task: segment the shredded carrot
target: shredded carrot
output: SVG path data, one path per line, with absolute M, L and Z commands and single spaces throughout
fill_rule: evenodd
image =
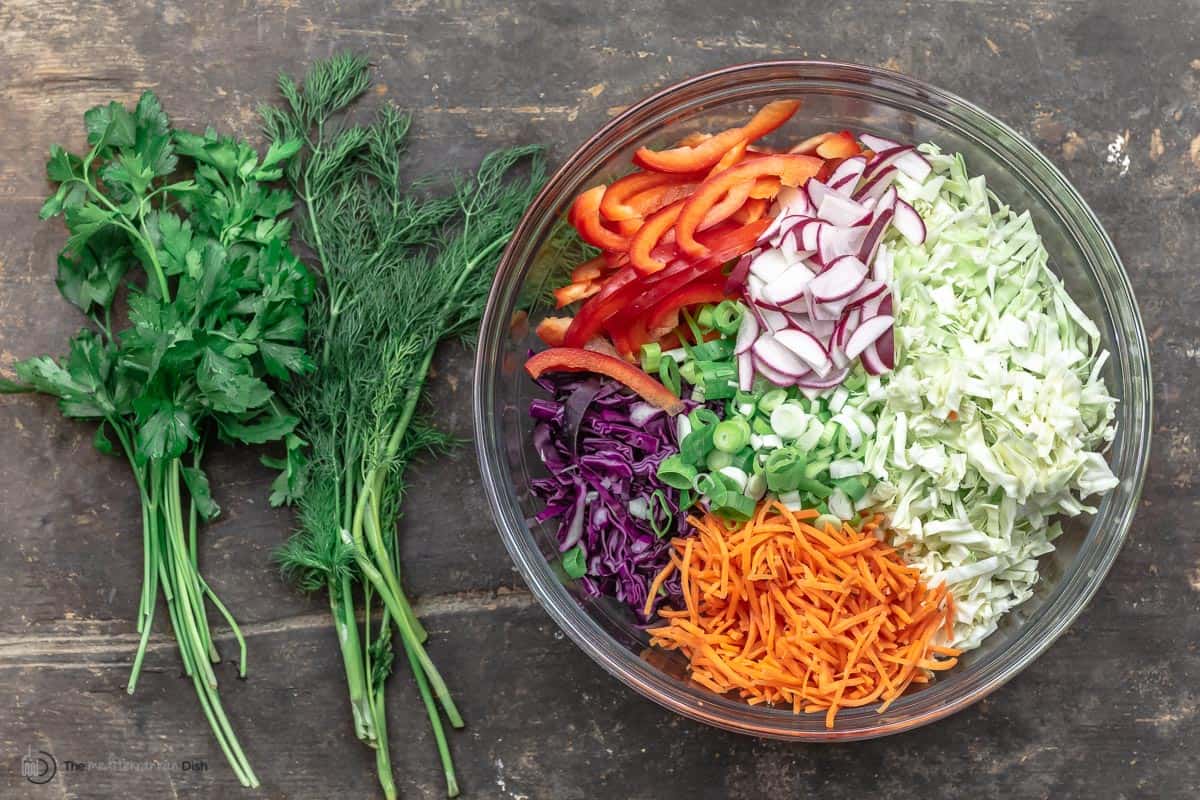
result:
M 679 650 L 689 658 L 691 677 L 700 685 L 720 694 L 735 692 L 751 705 L 772 704 L 810 712 L 824 712 L 828 729 L 834 727 L 838 709 L 878 704 L 881 712 L 913 685 L 927 683 L 934 672 L 953 667 L 960 652 L 944 643 L 952 631 L 954 608 L 946 586 L 929 587 L 877 533 L 883 518 L 866 519 L 860 528 L 826 526 L 822 531 L 810 523 L 819 515 L 813 510 L 793 512 L 774 502 L 763 504 L 748 523 L 733 529 L 713 515 L 690 520 L 699 535 L 671 540 L 672 559 L 651 584 L 651 599 L 674 570 L 679 570 L 685 608 L 659 610 L 663 625 L 650 631 L 654 645 Z

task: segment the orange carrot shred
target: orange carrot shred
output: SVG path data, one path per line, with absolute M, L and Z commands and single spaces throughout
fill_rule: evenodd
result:
M 880 516 L 869 518 L 857 529 L 849 525 L 819 529 L 809 523 L 818 516 L 817 510 L 790 511 L 777 502 L 763 503 L 748 523 L 733 527 L 711 515 L 690 520 L 698 535 L 671 540 L 671 562 L 654 578 L 645 608 L 648 617 L 662 584 L 679 569 L 684 609 L 659 608 L 660 626 L 650 630 L 653 645 L 681 651 L 689 660 L 692 680 L 716 693 L 738 693 L 748 704 L 789 706 L 794 712 L 824 712 L 827 727 L 834 727 L 838 709 L 878 704 L 881 712 L 912 686 L 929 682 L 934 672 L 953 667 L 961 651 L 943 644 L 952 632 L 954 606 L 945 585 L 930 589 L 879 534 Z

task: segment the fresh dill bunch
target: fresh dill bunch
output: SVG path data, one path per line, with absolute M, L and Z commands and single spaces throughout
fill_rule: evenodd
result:
M 427 636 L 403 592 L 396 528 L 404 490 L 404 469 L 414 458 L 450 449 L 457 441 L 431 424 L 432 413 L 418 413 L 427 376 L 440 341 L 473 339 L 503 248 L 546 177 L 540 147 L 518 147 L 491 153 L 473 175 L 451 177 L 448 192 L 437 193 L 432 179 L 406 180 L 405 159 L 412 118 L 388 103 L 366 124 L 348 124 L 342 112 L 369 88 L 369 64 L 359 56 L 345 54 L 314 64 L 300 83 L 284 75 L 278 81 L 285 105 L 263 109 L 264 128 L 270 140 L 304 141 L 285 172 L 299 206 L 298 233 L 316 260 L 322 281 L 308 316 L 308 348 L 317 361 L 317 370 L 290 385 L 287 400 L 300 419 L 295 435 L 309 444 L 306 463 L 289 458 L 280 494 L 297 505 L 299 529 L 278 554 L 284 572 L 304 591 L 327 590 L 346 672 L 356 733 L 377 750 L 377 770 L 386 796 L 394 797 L 383 701 L 384 683 L 393 668 L 393 635 L 398 635 L 426 708 L 452 797 L 458 788 L 441 717 L 457 728 L 464 724 L 443 679 L 422 645 Z M 365 612 L 360 624 L 354 609 L 358 597 Z M 383 608 L 383 624 L 374 624 L 373 610 Z

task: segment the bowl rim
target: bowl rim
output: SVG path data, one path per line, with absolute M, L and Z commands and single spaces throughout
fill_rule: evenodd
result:
M 669 85 L 628 106 L 577 146 L 550 178 L 526 210 L 501 259 L 480 330 L 486 332 L 498 312 L 494 298 L 505 277 L 517 267 L 515 249 L 541 221 L 532 212 L 560 193 L 572 170 L 617 129 L 693 87 L 759 71 L 782 70 L 823 70 L 856 74 L 869 90 L 881 79 L 894 88 L 978 117 L 1004 136 L 1010 153 L 1046 172 L 1065 194 L 1064 202 L 1052 204 L 1058 214 L 1065 203 L 1076 213 L 1064 216 L 1087 228 L 1112 267 L 1108 290 L 1127 299 L 1133 335 L 1127 349 L 1132 356 L 1131 379 L 1143 388 L 1144 404 L 1141 430 L 1123 432 L 1132 441 L 1131 477 L 1129 506 L 1119 519 L 1119 529 L 1094 556 L 1090 570 L 1073 568 L 1042 607 L 1050 607 L 1050 599 L 1066 592 L 1073 578 L 1084 585 L 1040 636 L 1032 638 L 1020 657 L 1004 658 L 1004 651 L 984 664 L 992 668 L 975 687 L 956 698 L 907 719 L 887 723 L 884 716 L 875 716 L 876 724 L 852 730 L 786 730 L 769 722 L 794 716 L 788 711 L 751 706 L 711 694 L 706 701 L 685 697 L 690 688 L 634 655 L 588 614 L 563 587 L 542 554 L 519 546 L 517 529 L 531 537 L 527 522 L 504 505 L 499 475 L 507 475 L 508 466 L 490 450 L 489 417 L 494 406 L 494 385 L 482 377 L 495 360 L 487 360 L 482 338 L 476 357 L 473 393 L 473 427 L 482 480 L 491 512 L 507 549 L 538 602 L 570 638 L 608 673 L 650 700 L 678 714 L 712 726 L 744 734 L 794 741 L 824 742 L 869 739 L 907 731 L 940 720 L 979 701 L 1009 681 L 1040 656 L 1077 619 L 1103 582 L 1128 534 L 1146 476 L 1153 417 L 1153 386 L 1145 327 L 1129 277 L 1119 255 L 1098 217 L 1063 173 L 1019 132 L 972 102 L 920 80 L 887 69 L 848 62 L 810 59 L 778 59 L 744 62 L 701 73 Z M 1096 527 L 1094 517 L 1075 562 L 1083 558 Z M 892 707 L 893 713 L 906 705 L 923 691 L 899 699 Z M 994 151 L 997 143 L 971 136 Z M 863 709 L 846 709 L 842 712 L 862 715 Z M 650 670 L 650 675 L 639 676 L 631 670 Z M 1105 302 L 1106 314 L 1112 316 L 1111 305 Z

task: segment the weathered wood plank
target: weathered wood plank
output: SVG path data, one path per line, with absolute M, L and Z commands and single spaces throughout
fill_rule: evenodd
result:
M 487 598 L 518 581 L 489 521 L 470 449 L 413 475 L 403 544 L 408 576 L 433 620 L 434 649 L 472 724 L 455 742 L 466 790 L 475 797 L 540 798 L 797 795 L 852 796 L 1191 797 L 1200 792 L 1200 770 L 1183 745 L 1200 731 L 1194 684 L 1200 600 L 1200 544 L 1193 534 L 1198 484 L 1200 285 L 1189 273 L 1200 244 L 1200 62 L 1195 3 L 1182 0 L 880 0 L 867 15 L 857 3 L 688 2 L 524 0 L 518 3 L 339 0 L 236 2 L 4 0 L 0 10 L 0 371 L 17 358 L 60 347 L 77 325 L 53 288 L 53 258 L 64 237 L 59 224 L 35 222 L 45 188 L 41 165 L 50 142 L 80 146 L 85 108 L 154 88 L 179 122 L 254 134 L 256 104 L 273 98 L 273 76 L 345 47 L 367 51 L 379 65 L 380 94 L 416 110 L 415 172 L 472 166 L 495 145 L 543 140 L 558 161 L 614 112 L 673 80 L 740 60 L 824 56 L 897 68 L 973 99 L 1023 131 L 1067 172 L 1107 225 L 1126 261 L 1154 344 L 1157 443 L 1139 518 L 1113 573 L 1080 623 L 1027 673 L 981 705 L 933 728 L 870 744 L 816 748 L 757 742 L 676 720 L 608 678 L 563 638 L 524 593 Z M 211 740 L 166 632 L 158 635 L 137 697 L 123 695 L 140 568 L 137 508 L 124 470 L 90 450 L 90 428 L 64 421 L 46 400 L 0 398 L 0 659 L 0 696 L 11 700 L 0 717 L 1 797 L 228 796 L 233 780 Z M 251 680 L 238 682 L 226 666 L 224 694 L 269 797 L 371 796 L 371 760 L 347 730 L 344 692 L 321 601 L 297 597 L 279 582 L 268 555 L 286 534 L 288 515 L 265 507 L 268 473 L 243 454 L 217 450 L 210 469 L 226 516 L 206 534 L 205 572 L 251 631 Z M 206 758 L 208 773 L 92 773 L 33 788 L 16 774 L 18 757 L 31 745 L 71 759 Z M 397 767 L 406 796 L 440 796 L 435 756 L 413 692 L 402 678 L 392 690 Z M 454 432 L 469 435 L 470 362 L 465 353 L 449 352 L 437 370 L 437 403 Z M 433 523 L 446 507 L 461 508 L 462 528 L 448 531 Z
M 433 656 L 442 666 L 468 720 L 468 729 L 452 738 L 464 793 L 473 797 L 550 799 L 699 797 L 900 796 L 961 797 L 1191 797 L 1200 789 L 1190 750 L 1183 746 L 1196 708 L 1187 677 L 1165 659 L 1134 652 L 1160 652 L 1161 637 L 1148 629 L 1103 622 L 1118 616 L 1115 601 L 1105 598 L 1090 615 L 1086 635 L 1067 636 L 1031 671 L 970 710 L 925 730 L 873 742 L 832 746 L 798 746 L 726 734 L 677 718 L 620 686 L 578 651 L 524 594 L 462 612 L 429 614 Z M 22 798 L 127 796 L 134 785 L 138 796 L 228 796 L 237 786 L 212 743 L 175 656 L 167 650 L 153 652 L 136 697 L 124 695 L 125 666 L 79 650 L 46 655 L 34 666 L 1 666 L 0 676 L 21 688 L 0 735 L 0 747 L 15 757 L 29 746 L 75 761 L 203 760 L 208 772 L 62 773 L 53 785 L 23 788 Z M 351 733 L 336 648 L 327 629 L 303 619 L 280 630 L 250 636 L 255 656 L 248 681 L 237 681 L 230 665 L 220 672 L 225 703 L 264 785 L 263 798 L 325 799 L 333 790 L 350 797 L 376 797 L 371 757 Z M 399 786 L 408 798 L 443 796 L 432 740 L 410 680 L 402 673 L 390 685 L 391 733 Z

